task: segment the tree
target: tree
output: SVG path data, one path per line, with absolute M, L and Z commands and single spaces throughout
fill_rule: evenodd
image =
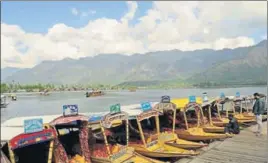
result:
M 1 83 L 1 93 L 3 93 L 8 92 L 9 88 L 7 84 L 3 83 Z

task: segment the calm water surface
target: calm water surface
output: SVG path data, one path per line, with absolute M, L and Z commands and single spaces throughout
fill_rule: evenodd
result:
M 137 90 L 137 92 L 119 91 L 121 92 L 112 91 L 108 91 L 105 96 L 100 97 L 86 98 L 85 96 L 85 92 L 68 92 L 52 93 L 48 96 L 30 95 L 17 95 L 17 101 L 11 101 L 7 108 L 1 108 L 1 122 L 11 118 L 25 116 L 49 115 L 52 114 L 62 114 L 62 105 L 67 104 L 78 104 L 80 113 L 89 112 L 99 112 L 108 111 L 110 105 L 118 103 L 122 105 L 133 104 L 139 103 L 145 101 L 159 101 L 162 95 L 168 95 L 172 97 L 172 98 L 187 97 L 191 95 L 201 96 L 203 92 L 207 92 L 209 96 L 219 96 L 220 92 L 223 92 L 227 95 L 234 95 L 238 91 L 243 95 L 251 95 L 256 92 L 258 92 L 266 94 L 266 87 L 247 87 L 245 88 L 235 88 L 213 89 L 183 89 L 161 90 Z

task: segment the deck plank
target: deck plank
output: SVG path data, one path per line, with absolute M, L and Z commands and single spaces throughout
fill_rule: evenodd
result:
M 210 148 L 210 149 L 203 152 L 198 156 L 197 156 L 192 159 L 183 159 L 176 162 L 177 163 L 268 163 L 267 160 L 268 153 L 267 132 L 266 134 L 267 128 L 267 122 L 264 122 L 264 135 L 259 137 L 256 137 L 253 132 L 256 126 L 253 126 L 248 128 L 244 130 L 238 135 L 237 135 L 232 138 L 227 139 Z

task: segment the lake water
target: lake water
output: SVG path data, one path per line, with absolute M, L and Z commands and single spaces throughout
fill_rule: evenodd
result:
M 17 101 L 11 101 L 7 108 L 1 108 L 1 122 L 11 118 L 25 116 L 51 115 L 52 114 L 62 114 L 62 106 L 65 104 L 78 104 L 79 110 L 80 113 L 89 112 L 98 112 L 109 111 L 109 106 L 118 103 L 122 104 L 120 105 L 135 104 L 140 103 L 146 101 L 151 101 L 155 102 L 159 101 L 161 96 L 168 95 L 172 98 L 187 97 L 191 95 L 202 96 L 202 92 L 207 92 L 209 96 L 215 97 L 220 95 L 220 92 L 224 92 L 226 96 L 227 95 L 234 95 L 238 91 L 243 95 L 251 95 L 256 92 L 266 94 L 266 87 L 247 87 L 243 88 L 235 88 L 213 89 L 183 89 L 161 90 L 137 90 L 137 92 L 121 91 L 108 91 L 105 96 L 88 98 L 85 97 L 85 92 L 60 92 L 52 93 L 48 96 L 32 95 L 27 96 L 25 95 L 17 95 Z

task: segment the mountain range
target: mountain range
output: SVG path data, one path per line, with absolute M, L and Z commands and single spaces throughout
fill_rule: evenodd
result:
M 136 54 L 129 56 L 118 54 L 101 54 L 94 57 L 89 57 L 81 58 L 77 60 L 69 58 L 57 61 L 44 61 L 32 68 L 24 69 L 10 68 L 1 69 L 1 82 L 12 82 L 13 80 L 22 84 L 42 83 L 65 84 L 115 84 L 119 84 L 124 82 L 143 81 L 166 81 L 175 80 L 193 83 L 197 83 L 209 81 L 221 83 L 228 82 L 262 82 L 267 80 L 267 39 L 253 46 L 231 49 L 216 50 L 208 49 L 189 51 L 183 51 L 177 50 L 153 52 L 142 54 Z

